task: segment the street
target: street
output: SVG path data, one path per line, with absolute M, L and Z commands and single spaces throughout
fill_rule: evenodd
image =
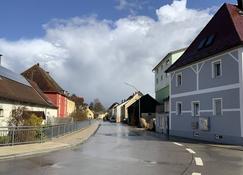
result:
M 229 174 L 238 175 L 243 174 L 243 152 L 240 151 L 214 147 L 204 144 L 184 143 L 169 141 L 165 138 L 155 137 L 152 133 L 120 124 L 104 122 L 94 136 L 90 138 L 87 142 L 71 149 L 67 149 L 34 157 L 3 161 L 0 162 L 0 174 L 7 175 L 78 175 L 82 174 L 93 175 L 124 175 L 128 174 L 139 175 L 159 175 L 163 174 L 168 175 L 197 174 L 195 173 L 208 174 L 223 174 L 227 175 Z

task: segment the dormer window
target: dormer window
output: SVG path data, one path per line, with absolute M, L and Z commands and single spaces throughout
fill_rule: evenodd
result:
M 198 50 L 202 49 L 211 45 L 212 45 L 213 41 L 214 43 L 215 35 L 213 34 L 207 37 L 202 40 L 201 41 L 198 46 Z

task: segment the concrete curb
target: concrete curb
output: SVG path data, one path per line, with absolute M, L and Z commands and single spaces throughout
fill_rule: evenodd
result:
M 87 130 L 88 129 L 92 126 L 96 125 L 94 130 L 88 136 L 81 139 L 80 141 L 73 144 L 65 144 L 62 146 L 61 146 L 54 148 L 47 149 L 36 151 L 32 151 L 27 153 L 11 154 L 10 154 L 6 156 L 0 156 L 0 161 L 15 159 L 25 158 L 28 157 L 32 157 L 44 154 L 58 151 L 66 149 L 71 148 L 84 143 L 91 137 L 96 133 L 100 126 L 100 123 L 97 122 L 97 123 L 91 125 L 87 127 L 83 128 L 76 132 L 65 135 L 66 136 L 70 135 Z M 56 140 L 62 138 L 60 137 L 52 140 L 50 141 Z M 39 143 L 40 145 L 43 143 Z M 62 137 L 64 137 L 63 135 Z

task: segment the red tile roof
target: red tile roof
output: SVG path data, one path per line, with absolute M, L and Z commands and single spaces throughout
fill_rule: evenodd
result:
M 49 74 L 48 72 L 47 72 L 38 65 L 40 64 L 36 64 L 27 70 L 22 73 L 22 74 L 25 78 L 35 82 L 43 92 L 54 92 L 65 95 L 64 94 L 64 91 L 57 83 Z
M 165 72 L 170 72 L 187 65 L 207 58 L 207 57 L 215 55 L 232 48 L 239 46 L 243 44 L 243 16 L 239 14 L 240 9 L 236 5 L 228 4 L 224 4 L 218 11 L 205 27 L 199 34 L 191 44 L 180 58 L 170 67 Z M 210 36 L 214 37 L 211 43 L 207 46 L 204 45 L 200 50 L 199 46 L 202 41 L 209 38 Z

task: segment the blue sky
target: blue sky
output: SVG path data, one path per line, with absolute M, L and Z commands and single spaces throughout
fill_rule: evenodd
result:
M 80 16 L 81 17 L 85 16 L 96 15 L 98 19 L 102 19 L 115 20 L 126 17 L 131 14 L 149 16 L 153 18 L 156 18 L 155 10 L 162 6 L 166 4 L 171 4 L 173 0 L 128 0 L 126 1 L 134 5 L 129 5 L 119 8 L 119 0 L 37 0 L 6 0 L 1 2 L 0 19 L 1 23 L 0 38 L 4 38 L 10 40 L 17 40 L 21 38 L 34 38 L 43 36 L 45 32 L 43 29 L 42 25 L 49 22 L 52 18 L 63 19 L 68 19 L 72 17 Z M 235 0 L 188 0 L 188 7 L 191 8 L 202 9 L 212 7 L 214 6 L 219 7 L 223 2 L 234 3 L 237 1 Z

